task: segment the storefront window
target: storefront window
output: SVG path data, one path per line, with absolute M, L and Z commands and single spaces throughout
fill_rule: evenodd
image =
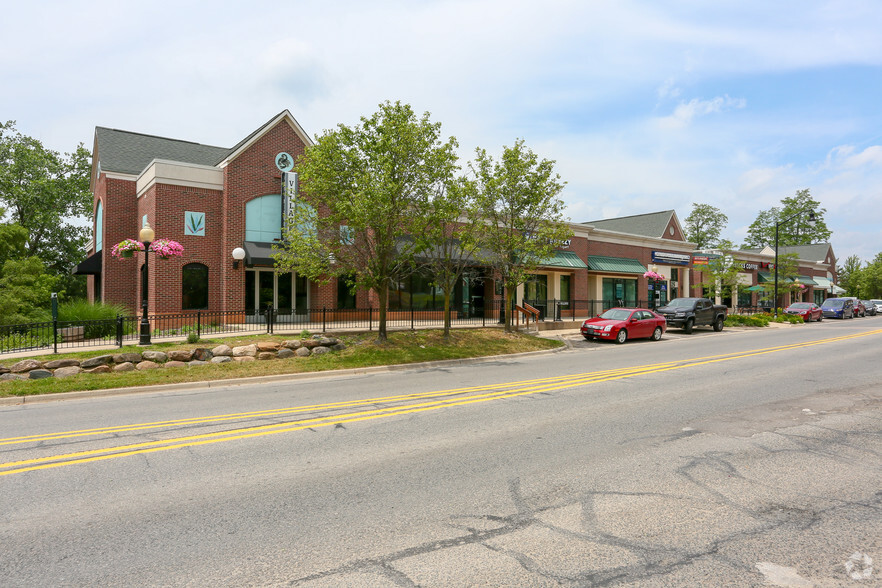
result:
M 738 307 L 749 307 L 753 306 L 752 299 L 752 293 L 748 291 L 744 288 L 740 288 L 738 292 Z
M 560 300 L 565 301 L 571 301 L 571 275 L 564 275 L 560 277 Z
M 356 308 L 356 294 L 351 289 L 352 278 L 348 276 L 340 276 L 337 280 L 337 307 L 341 309 L 352 309 Z
M 547 275 L 531 275 L 528 279 L 524 287 L 524 300 L 528 301 L 543 302 L 547 299 Z
M 605 308 L 616 306 L 637 306 L 637 279 L 611 278 L 603 278 L 602 286 L 603 290 L 603 299 Z
M 182 310 L 199 310 L 208 308 L 208 267 L 199 263 L 192 263 L 184 266 L 182 270 Z
M 245 240 L 255 242 L 271 242 L 281 238 L 281 194 L 271 194 L 248 201 L 245 206 L 246 218 Z

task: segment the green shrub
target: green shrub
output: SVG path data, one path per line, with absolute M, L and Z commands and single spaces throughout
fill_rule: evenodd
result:
M 763 314 L 747 315 L 732 314 L 727 317 L 725 324 L 728 326 L 740 326 L 763 327 L 769 326 L 770 315 Z
M 93 339 L 114 336 L 116 332 L 116 315 L 130 315 L 128 308 L 117 304 L 93 303 L 83 300 L 76 300 L 60 304 L 58 310 L 58 320 L 61 322 L 81 324 L 85 325 L 84 334 L 84 339 Z
M 190 332 L 187 337 L 187 342 L 190 344 L 194 344 L 198 342 L 199 340 L 199 335 L 195 332 Z

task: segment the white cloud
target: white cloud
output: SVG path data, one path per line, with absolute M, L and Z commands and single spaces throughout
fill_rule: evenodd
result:
M 746 100 L 738 98 L 732 98 L 727 95 L 709 100 L 693 99 L 688 102 L 680 102 L 671 115 L 659 119 L 658 124 L 661 129 L 679 129 L 689 125 L 695 118 L 724 112 L 729 110 L 746 108 Z

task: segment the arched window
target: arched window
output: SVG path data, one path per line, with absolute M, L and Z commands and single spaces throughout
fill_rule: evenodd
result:
M 245 228 L 245 240 L 255 242 L 270 242 L 281 238 L 282 213 L 281 208 L 281 194 L 271 194 L 248 201 L 245 206 L 246 219 Z
M 96 252 L 101 251 L 103 244 L 103 206 L 101 201 L 99 199 L 95 214 L 95 218 L 94 251 Z
M 185 265 L 182 269 L 182 310 L 199 310 L 208 308 L 208 292 L 209 288 L 208 269 L 206 265 L 199 263 L 192 263 Z

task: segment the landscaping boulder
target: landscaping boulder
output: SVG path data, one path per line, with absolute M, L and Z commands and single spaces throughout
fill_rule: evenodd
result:
M 135 364 L 143 360 L 141 353 L 133 352 L 124 353 L 116 354 L 113 357 L 113 362 L 116 364 L 130 363 Z
M 71 365 L 69 366 L 65 366 L 55 369 L 53 374 L 55 378 L 65 378 L 78 375 L 83 369 L 76 365 Z
M 232 351 L 234 357 L 238 357 L 249 356 L 253 357 L 257 355 L 257 345 L 253 344 L 250 345 L 233 347 Z
M 135 366 L 137 370 L 147 370 L 160 368 L 162 366 L 158 363 L 153 361 L 145 360 L 140 362 Z
M 211 360 L 213 356 L 213 352 L 206 348 L 198 348 L 193 350 L 193 359 L 198 361 L 207 362 Z
M 232 348 L 227 345 L 223 344 L 212 349 L 211 352 L 215 357 L 220 356 L 227 356 L 231 357 L 233 354 Z
M 186 367 L 188 364 L 188 362 L 177 360 L 172 359 L 163 364 L 163 367 L 168 368 Z
M 276 359 L 277 355 L 275 351 L 262 351 L 258 353 L 257 358 L 259 360 L 269 360 Z
M 34 380 L 47 378 L 52 377 L 53 373 L 51 370 L 41 369 L 35 369 L 28 372 L 28 378 Z
M 308 339 L 303 341 L 302 342 L 302 346 L 308 349 L 313 349 L 319 346 L 320 346 L 320 341 L 316 339 Z
M 257 347 L 258 351 L 265 352 L 275 352 L 278 348 L 278 344 L 274 342 L 257 342 Z
M 125 372 L 132 371 L 136 369 L 134 362 L 124 362 L 117 364 L 112 368 L 116 372 Z
M 46 362 L 43 367 L 47 369 L 56 370 L 62 368 L 80 365 L 80 360 L 74 359 L 59 359 Z
M 80 362 L 80 366 L 85 370 L 96 367 L 101 366 L 107 366 L 113 362 L 113 355 L 103 355 L 96 357 L 87 359 Z
M 12 373 L 6 372 L 8 373 L 0 374 L 0 381 L 23 380 L 27 380 L 28 378 L 27 374 L 17 373 Z
M 337 343 L 337 340 L 334 338 L 323 337 L 319 339 L 319 344 L 324 347 L 330 347 Z
M 11 372 L 17 374 L 28 372 L 32 370 L 42 368 L 42 363 L 39 361 L 31 359 L 26 359 L 18 362 L 12 365 L 10 369 Z
M 326 354 L 330 352 L 329 348 L 324 346 L 320 346 L 313 349 L 312 352 L 313 355 L 321 355 Z
M 113 370 L 109 365 L 100 365 L 89 369 L 83 369 L 84 373 L 96 374 L 109 373 Z
M 302 342 L 299 340 L 286 340 L 281 343 L 281 347 L 290 349 L 295 350 L 302 346 Z
M 173 350 L 168 352 L 168 357 L 170 361 L 185 362 L 192 360 L 193 356 L 193 350 Z
M 194 360 L 187 363 L 187 366 L 191 368 L 196 367 L 210 365 L 209 362 L 200 360 Z
M 247 355 L 244 355 L 240 356 L 233 356 L 232 360 L 239 362 L 256 361 L 255 357 L 253 356 Z
M 211 359 L 210 362 L 214 364 L 218 364 L 230 362 L 234 359 L 230 356 L 222 355 L 220 356 L 216 356 Z
M 283 347 L 277 353 L 277 358 L 282 359 L 290 358 L 295 356 L 295 352 L 291 349 Z
M 304 347 L 306 346 L 298 348 L 295 352 L 295 354 L 299 357 L 306 357 L 310 355 L 311 355 L 311 351 L 308 347 Z
M 345 349 L 346 349 L 346 345 L 338 342 L 329 348 L 335 351 L 341 351 Z
M 166 353 L 159 351 L 148 351 L 150 350 L 142 352 L 141 354 L 144 360 L 155 363 L 163 363 L 168 360 L 168 356 Z

